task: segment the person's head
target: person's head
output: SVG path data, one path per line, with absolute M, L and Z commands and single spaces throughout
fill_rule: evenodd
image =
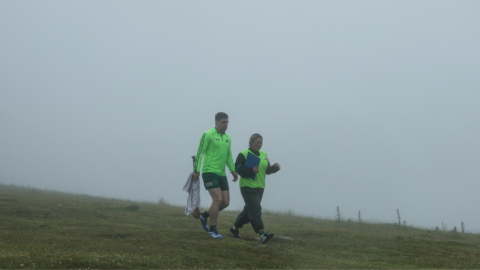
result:
M 227 114 L 223 112 L 220 112 L 215 115 L 215 126 L 218 132 L 223 133 L 227 130 L 228 126 L 228 116 Z
M 258 151 L 260 150 L 263 144 L 263 138 L 260 134 L 256 133 L 250 137 L 249 143 L 249 147 L 251 150 Z

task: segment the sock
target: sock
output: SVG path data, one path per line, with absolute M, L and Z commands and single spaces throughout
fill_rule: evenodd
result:
M 264 233 L 265 235 L 265 230 L 263 229 L 261 230 L 260 230 L 258 234 L 261 236 L 263 236 Z
M 234 224 L 232 227 L 233 230 L 237 230 L 236 226 Z
M 216 225 L 211 225 L 210 228 L 210 232 L 214 231 L 215 229 L 216 231 Z
M 206 210 L 203 214 L 202 212 L 202 217 L 203 215 L 204 219 L 208 219 L 209 217 L 209 215 Z

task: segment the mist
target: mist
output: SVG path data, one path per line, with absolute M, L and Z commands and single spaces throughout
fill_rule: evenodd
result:
M 480 147 L 480 80 L 480 37 L 478 33 L 480 6 L 479 1 L 294 1 L 253 1 L 231 2 L 209 1 L 143 1 L 139 2 L 119 1 L 1 1 L 0 9 L 0 182 L 90 195 L 156 202 L 161 198 L 172 204 L 185 205 L 187 196 L 181 189 L 192 169 L 191 156 L 195 154 L 202 133 L 213 127 L 216 112 L 227 112 L 230 122 L 227 132 L 231 137 L 233 157 L 246 148 L 251 134 L 260 133 L 264 139 L 263 148 L 272 163 L 281 163 L 282 171 L 266 177 L 266 188 L 262 203 L 263 209 L 278 211 L 291 210 L 300 215 L 334 218 L 337 205 L 345 219 L 356 219 L 360 210 L 364 221 L 396 222 L 398 209 L 408 225 L 431 228 L 446 223 L 450 229 L 464 221 L 467 231 L 480 232 L 480 219 L 474 214 L 479 203 Z M 231 201 L 229 210 L 240 210 L 244 204 L 237 184 L 228 173 Z M 202 205 L 205 209 L 212 202 L 209 194 L 202 188 Z

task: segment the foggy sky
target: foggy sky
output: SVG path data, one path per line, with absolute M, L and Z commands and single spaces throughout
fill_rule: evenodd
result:
M 173 204 L 184 205 L 187 197 L 182 187 L 192 169 L 191 156 L 195 154 L 202 133 L 214 127 L 214 114 L 223 111 L 229 115 L 233 156 L 247 148 L 250 135 L 259 132 L 264 138 L 263 148 L 272 163 L 281 163 L 282 171 L 269 176 L 262 205 L 264 209 L 283 211 L 289 209 L 299 214 L 332 218 L 338 205 L 344 218 L 356 219 L 360 210 L 364 220 L 391 222 L 396 221 L 396 208 L 409 225 L 433 227 L 446 223 L 450 229 L 464 221 L 467 230 L 479 232 L 480 144 L 480 48 L 480 2 L 475 1 L 85 1 L 0 1 L 0 182 L 125 199 L 156 201 L 162 198 Z M 230 210 L 241 209 L 244 204 L 237 184 L 228 173 L 231 195 Z M 212 200 L 202 187 L 202 206 L 208 207 Z

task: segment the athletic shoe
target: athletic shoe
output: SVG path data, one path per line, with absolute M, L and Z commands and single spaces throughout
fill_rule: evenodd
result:
M 230 232 L 232 232 L 234 236 L 234 238 L 241 238 L 241 236 L 239 234 L 239 230 L 237 229 L 233 229 L 233 227 L 231 227 L 230 230 Z
M 215 228 L 214 230 L 209 232 L 209 235 L 214 238 L 216 238 L 223 239 L 224 237 L 218 233 L 218 232 Z
M 204 218 L 203 215 L 200 215 L 199 219 L 201 222 L 202 228 L 206 231 L 208 232 L 209 231 L 208 222 L 207 224 L 207 219 Z
M 272 233 L 270 234 L 266 233 L 265 233 L 261 236 L 261 240 L 263 244 L 266 244 L 268 240 L 269 240 L 274 237 L 274 234 Z

